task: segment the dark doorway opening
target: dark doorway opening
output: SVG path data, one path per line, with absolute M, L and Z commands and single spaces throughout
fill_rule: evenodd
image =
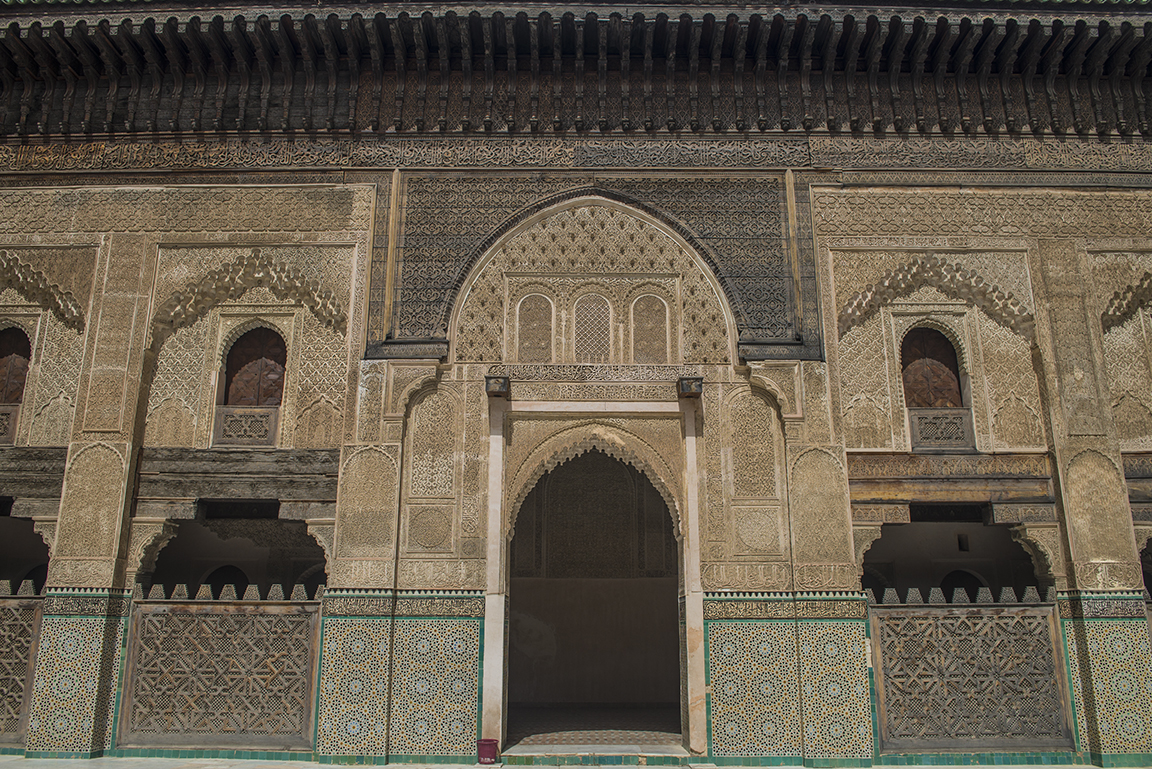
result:
M 682 743 L 678 582 L 678 547 L 666 503 L 643 473 L 597 450 L 568 461 L 543 477 L 521 505 L 510 550 L 509 682 L 508 746 L 587 745 L 678 746 Z

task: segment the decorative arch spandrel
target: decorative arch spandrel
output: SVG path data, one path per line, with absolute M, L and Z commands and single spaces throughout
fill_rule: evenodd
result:
M 529 217 L 496 239 L 472 268 L 457 297 L 451 321 L 452 359 L 461 363 L 506 361 L 517 355 L 520 345 L 512 329 L 518 328 L 521 302 L 532 293 L 547 296 L 554 306 L 553 363 L 633 363 L 636 338 L 641 339 L 641 358 L 661 357 L 665 363 L 726 363 L 734 359 L 736 334 L 733 315 L 717 279 L 699 254 L 676 232 L 647 213 L 604 198 L 584 197 L 564 202 Z M 589 319 L 580 315 L 588 294 L 602 295 L 608 309 L 594 315 L 607 329 L 597 327 L 596 339 L 607 337 L 609 347 L 588 352 Z M 632 303 L 645 294 L 664 302 L 663 333 L 651 327 L 653 312 L 641 320 L 641 335 L 637 337 Z
M 507 517 L 504 533 L 506 539 L 511 539 L 520 507 L 539 479 L 552 469 L 577 456 L 596 450 L 633 466 L 645 474 L 662 497 L 673 519 L 674 530 L 678 538 L 682 536 L 683 491 L 678 479 L 683 477 L 683 456 L 680 414 L 664 418 L 633 418 L 575 419 L 525 418 L 512 420 L 505 465 L 505 508 Z

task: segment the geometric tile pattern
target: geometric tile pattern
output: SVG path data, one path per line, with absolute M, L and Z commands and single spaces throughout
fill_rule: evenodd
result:
M 317 613 L 182 611 L 169 605 L 158 611 L 138 611 L 132 639 L 131 679 L 124 686 L 131 705 L 121 731 L 120 743 L 207 748 L 226 743 L 254 747 L 309 746 L 308 728 L 312 700 L 314 623 Z
M 108 749 L 111 743 L 114 694 L 125 624 L 123 617 L 102 617 L 48 616 L 42 620 L 28 729 L 27 750 L 79 753 L 87 754 Z
M 1063 621 L 1069 667 L 1072 673 L 1072 692 L 1080 743 L 1078 750 L 1100 754 L 1152 754 L 1152 723 L 1149 719 L 1149 702 L 1152 697 L 1152 650 L 1149 645 L 1149 629 L 1145 619 L 1081 619 Z
M 800 701 L 797 655 L 796 623 L 791 621 L 708 621 L 706 626 L 709 696 L 709 754 L 715 756 L 780 756 L 797 757 L 802 754 L 799 705 Z
M 866 624 L 862 621 L 797 621 L 803 729 L 803 751 L 805 759 L 867 759 L 873 756 L 873 739 L 866 645 Z
M 396 756 L 410 755 L 437 756 L 475 756 L 479 727 L 480 645 L 481 619 L 396 619 L 394 648 L 393 701 L 390 722 L 390 754 Z
M 6 600 L 0 602 L 0 740 L 12 737 L 19 737 L 22 716 L 25 704 L 25 694 L 29 666 L 34 640 L 33 635 L 36 623 L 39 601 L 33 602 Z
M 882 668 L 877 680 L 883 694 L 883 743 L 890 747 L 961 748 L 1071 746 L 1060 682 L 1063 672 L 1057 665 L 1051 629 L 1052 608 L 987 611 L 907 607 L 874 610 Z
M 474 757 L 479 728 L 480 648 L 481 619 L 471 618 L 328 618 L 324 619 L 316 749 L 321 755 Z
M 327 617 L 323 621 L 319 702 L 317 716 L 316 752 L 322 755 L 384 756 L 387 752 L 391 620 L 387 618 L 347 618 Z

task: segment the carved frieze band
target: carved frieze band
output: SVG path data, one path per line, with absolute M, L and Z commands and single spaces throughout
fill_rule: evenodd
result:
M 513 381 L 592 382 L 673 382 L 683 377 L 702 377 L 707 375 L 707 367 L 691 366 L 622 365 L 491 365 L 488 376 L 504 376 Z
M 386 592 L 367 594 L 345 594 L 325 595 L 323 603 L 323 616 L 380 617 L 396 616 L 401 617 L 484 617 L 484 597 L 477 595 L 449 595 L 445 596 L 421 594 L 392 596 Z
M 1061 619 L 1100 618 L 1142 618 L 1146 616 L 1145 602 L 1139 593 L 1120 593 L 1088 594 L 1081 592 L 1058 596 L 1057 602 Z
M 1057 512 L 1054 504 L 1045 504 L 1041 503 L 1033 504 L 1011 504 L 993 503 L 992 508 L 993 522 L 998 524 L 1007 523 L 1034 523 L 1057 522 Z
M 125 592 L 98 591 L 84 592 L 72 590 L 65 592 L 49 592 L 44 601 L 44 616 L 77 616 L 100 617 L 128 616 L 131 605 L 131 596 Z
M 910 521 L 910 506 L 906 504 L 873 504 L 865 503 L 857 504 L 853 503 L 852 508 L 852 516 L 854 523 L 906 523 Z
M 807 140 L 727 139 L 545 139 L 500 137 L 480 139 L 434 139 L 310 141 L 302 140 L 128 143 L 92 142 L 80 144 L 0 147 L 0 171 L 19 172 L 166 169 L 390 168 L 493 167 L 588 168 L 698 167 L 731 168 L 831 167 L 845 169 L 888 168 L 971 168 L 1077 170 L 1152 171 L 1152 144 L 1100 144 L 1092 142 L 952 138 L 880 139 L 860 137 L 813 137 Z
M 1045 455 L 1029 454 L 971 455 L 937 456 L 897 454 L 848 454 L 849 479 L 878 478 L 929 478 L 942 477 L 965 478 L 1001 477 L 1012 478 L 1050 478 L 1052 474 L 1050 459 Z
M 811 597 L 812 594 L 759 594 L 744 594 L 748 596 L 736 599 L 706 597 L 704 601 L 704 620 L 741 619 L 865 619 L 867 615 L 867 603 L 861 598 L 842 597 L 824 598 Z

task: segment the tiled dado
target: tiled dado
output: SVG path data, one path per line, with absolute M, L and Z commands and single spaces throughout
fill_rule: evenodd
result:
M 1131 765 L 1134 757 L 1144 761 L 1152 750 L 1152 722 L 1149 718 L 1148 702 L 1152 696 L 1152 650 L 1149 643 L 1149 628 L 1142 594 L 1133 592 L 1087 593 L 1089 592 L 1060 593 L 1058 600 L 1077 730 L 1077 749 L 1097 765 Z
M 28 755 L 42 755 L 87 757 L 103 753 L 112 746 L 115 702 L 130 596 L 121 591 L 97 590 L 50 591 L 45 599 L 29 716 L 26 749 Z
M 386 591 L 332 591 L 324 597 L 316 751 L 318 757 L 386 757 L 389 761 L 445 759 L 474 761 L 479 730 L 482 639 L 484 600 L 481 593 L 464 592 L 404 593 L 394 596 Z
M 866 648 L 867 604 L 857 593 L 735 593 L 706 595 L 704 606 L 707 661 L 709 755 L 719 763 L 730 759 L 757 758 L 782 763 L 830 761 L 843 765 L 869 765 L 874 755 L 872 719 Z

